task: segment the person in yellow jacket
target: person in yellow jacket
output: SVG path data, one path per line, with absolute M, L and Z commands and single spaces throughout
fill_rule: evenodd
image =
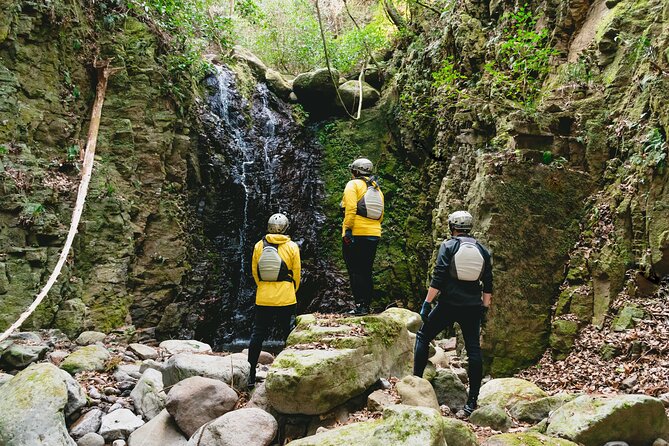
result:
M 275 323 L 278 328 L 281 341 L 285 342 L 291 330 L 291 319 L 295 312 L 296 304 L 296 292 L 300 285 L 301 263 L 299 247 L 286 233 L 289 226 L 289 219 L 284 215 L 279 213 L 271 216 L 268 221 L 267 235 L 255 245 L 252 260 L 252 273 L 257 286 L 255 302 L 255 313 L 254 326 L 248 350 L 248 361 L 251 367 L 248 383 L 249 388 L 255 387 L 256 368 L 263 342 L 267 337 L 270 329 Z
M 373 165 L 371 161 L 365 158 L 359 158 L 352 162 L 349 166 L 353 179 L 348 182 L 345 188 L 341 205 L 344 215 L 342 226 L 342 252 L 347 268 L 356 309 L 351 310 L 350 314 L 361 315 L 368 314 L 373 294 L 373 285 L 372 270 L 377 248 L 381 235 L 381 224 L 384 213 L 384 197 L 375 179 L 372 175 Z

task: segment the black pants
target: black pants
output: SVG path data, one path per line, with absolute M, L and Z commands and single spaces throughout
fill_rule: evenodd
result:
M 367 236 L 353 236 L 353 244 L 347 245 L 342 242 L 342 251 L 344 260 L 346 264 L 354 300 L 356 305 L 368 308 L 372 300 L 373 294 L 373 287 L 372 270 L 377 248 L 379 241 L 379 237 Z
M 457 322 L 462 330 L 468 359 L 469 399 L 477 401 L 482 379 L 482 360 L 480 342 L 481 306 L 453 306 L 439 302 L 429 315 L 428 320 L 417 333 L 415 349 L 414 366 L 414 375 L 421 377 L 427 364 L 429 352 L 429 344 L 441 331 Z
M 262 345 L 269 333 L 271 327 L 275 324 L 278 328 L 281 341 L 285 342 L 291 330 L 291 318 L 295 312 L 296 304 L 285 306 L 263 306 L 255 305 L 255 315 L 254 326 L 250 341 L 248 352 L 248 361 L 251 365 L 251 376 L 255 379 L 255 370 L 262 347 Z

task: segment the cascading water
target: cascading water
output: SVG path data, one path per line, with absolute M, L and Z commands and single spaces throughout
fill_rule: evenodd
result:
M 319 150 L 303 127 L 296 125 L 288 106 L 276 98 L 264 84 L 258 83 L 248 99 L 238 92 L 235 75 L 229 68 L 217 66 L 217 75 L 205 79 L 208 90 L 206 110 L 202 116 L 204 127 L 203 145 L 208 153 L 200 160 L 201 189 L 198 210 L 203 224 L 206 259 L 200 259 L 206 266 L 204 285 L 197 297 L 204 305 L 195 336 L 213 343 L 219 349 L 237 349 L 246 345 L 250 334 L 255 285 L 251 273 L 251 257 L 254 244 L 264 236 L 268 217 L 275 212 L 285 212 L 291 221 L 290 236 L 300 245 L 303 261 L 303 284 L 306 294 L 313 293 L 324 274 L 324 269 L 318 259 L 314 259 L 319 229 L 325 220 L 320 207 L 324 189 L 318 175 L 320 156 Z M 312 298 L 300 291 L 301 308 Z

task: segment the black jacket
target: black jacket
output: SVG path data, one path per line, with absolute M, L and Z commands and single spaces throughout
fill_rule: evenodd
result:
M 430 286 L 441 291 L 441 295 L 438 301 L 448 304 L 458 306 L 476 306 L 482 304 L 482 292 L 489 293 L 493 293 L 493 277 L 491 256 L 487 249 L 477 241 L 476 244 L 484 259 L 485 264 L 483 273 L 480 281 L 474 281 L 470 282 L 458 280 L 451 276 L 449 269 L 452 257 L 457 251 L 460 245 L 458 238 L 452 238 L 442 242 L 439 251 Z

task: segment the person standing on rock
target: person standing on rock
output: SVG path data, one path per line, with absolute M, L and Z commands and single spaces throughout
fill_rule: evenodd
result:
M 281 341 L 285 342 L 291 330 L 291 319 L 295 312 L 296 304 L 296 292 L 300 285 L 301 263 L 299 247 L 286 233 L 289 226 L 289 220 L 285 215 L 278 213 L 271 216 L 268 221 L 267 234 L 255 245 L 252 258 L 252 273 L 257 286 L 255 302 L 255 314 L 254 325 L 248 350 L 248 361 L 251 367 L 248 383 L 249 388 L 255 387 L 256 369 L 263 342 L 267 338 L 270 328 L 274 325 L 278 328 Z
M 492 260 L 489 251 L 470 235 L 473 219 L 470 213 L 465 211 L 457 211 L 449 215 L 448 222 L 452 237 L 441 244 L 433 274 L 432 280 L 420 312 L 423 324 L 416 336 L 414 364 L 414 375 L 421 377 L 427 364 L 430 343 L 441 331 L 457 322 L 462 331 L 468 358 L 468 368 L 469 388 L 468 399 L 463 409 L 467 417 L 476 409 L 482 377 L 482 360 L 480 344 L 480 328 L 486 321 L 487 312 L 491 303 L 493 288 Z M 437 305 L 432 311 L 432 301 L 439 296 Z
M 372 176 L 373 166 L 372 162 L 365 158 L 358 158 L 348 166 L 353 177 L 347 184 L 344 190 L 341 206 L 344 216 L 342 227 L 342 252 L 349 276 L 351 289 L 354 297 L 355 309 L 351 310 L 349 314 L 360 315 L 368 314 L 373 294 L 373 285 L 372 270 L 377 248 L 381 234 L 381 224 L 384 214 L 384 198 L 375 177 Z

